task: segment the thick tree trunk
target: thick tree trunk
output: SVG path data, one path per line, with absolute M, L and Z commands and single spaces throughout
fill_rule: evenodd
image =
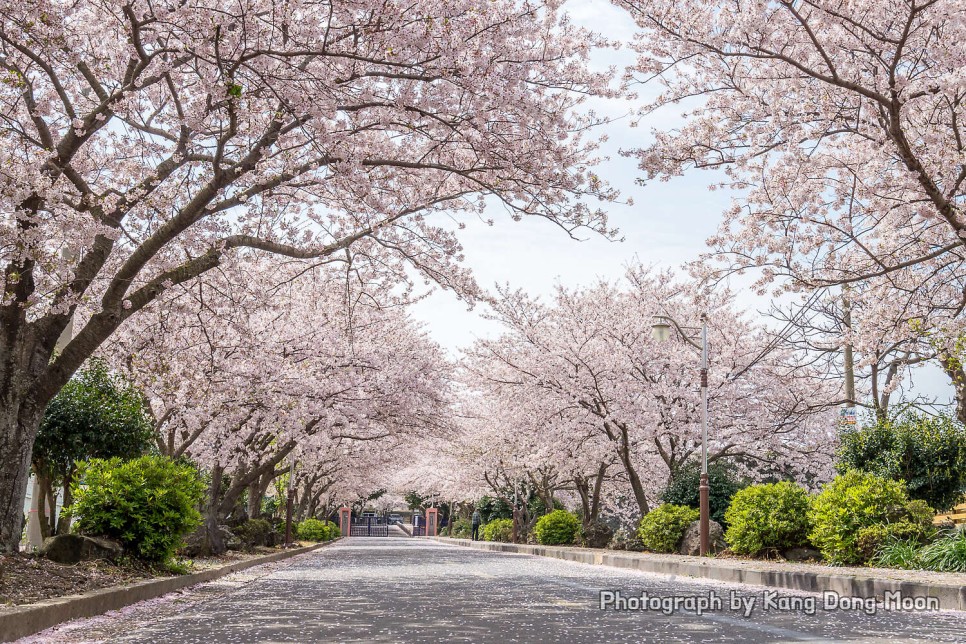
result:
M 609 464 L 600 464 L 591 499 L 590 510 L 591 520 L 596 523 L 599 518 L 603 485 Z
M 599 520 L 601 491 L 608 464 L 601 464 L 596 475 L 588 478 L 579 475 L 574 478 L 575 488 L 580 498 L 582 510 L 582 522 L 584 529 L 588 529 Z
M 545 508 L 545 513 L 550 513 L 555 509 L 554 504 L 554 496 L 553 489 L 549 486 L 540 486 L 538 489 L 538 494 Z
M 588 479 L 577 475 L 574 479 L 575 488 L 579 496 L 581 504 L 582 525 L 584 529 L 588 529 L 593 522 L 591 515 L 590 487 Z
M 623 427 L 619 427 L 620 435 L 620 441 L 618 445 L 618 455 L 626 473 L 642 517 L 649 512 L 649 506 L 642 482 L 631 459 L 631 448 L 627 429 Z
M 219 464 L 212 467 L 208 498 L 203 514 L 205 538 L 201 550 L 202 555 L 220 555 L 227 549 L 218 527 L 219 507 L 219 500 L 223 470 Z
M 259 518 L 261 513 L 261 495 L 259 481 L 254 481 L 249 484 L 248 490 L 247 507 L 247 514 L 249 518 L 253 520 Z
M 8 387 L 8 395 L 4 395 L 0 401 L 0 550 L 9 553 L 18 553 L 24 525 L 24 506 L 30 470 L 32 446 L 42 417 L 43 406 L 38 413 L 35 406 L 26 404 L 19 400 L 11 400 Z

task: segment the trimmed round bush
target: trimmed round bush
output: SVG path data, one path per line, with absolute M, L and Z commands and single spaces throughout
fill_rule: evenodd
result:
M 864 528 L 889 523 L 903 516 L 908 500 L 904 483 L 854 470 L 850 470 L 832 479 L 812 501 L 808 516 L 812 528 L 809 537 L 813 545 L 820 550 L 826 559 L 835 564 L 860 564 L 868 560 L 859 549 L 859 535 Z
M 556 510 L 541 517 L 536 523 L 534 531 L 537 542 L 543 545 L 560 545 L 573 543 L 581 527 L 580 520 L 573 514 L 565 510 Z
M 810 505 L 808 493 L 795 483 L 785 481 L 776 483 L 752 485 L 736 492 L 725 514 L 728 528 L 725 534 L 725 540 L 732 551 L 739 554 L 756 555 L 764 551 L 796 547 L 806 544 L 809 531 L 808 514 Z
M 205 485 L 198 471 L 192 465 L 160 456 L 150 455 L 125 461 L 118 458 L 93 460 L 81 466 L 78 481 L 84 480 L 85 486 L 75 484 L 72 514 L 79 519 L 77 526 L 79 531 L 85 534 L 104 536 L 120 541 L 131 554 L 146 561 L 161 562 L 168 560 L 182 544 L 183 537 L 200 525 L 201 516 L 197 509 L 203 498 Z
M 643 517 L 639 526 L 638 533 L 641 543 L 646 549 L 663 553 L 675 552 L 686 530 L 691 523 L 699 519 L 700 514 L 699 510 L 684 506 L 669 504 L 663 504 Z
M 509 543 L 512 539 L 513 523 L 513 519 L 494 519 L 483 526 L 482 531 L 484 540 L 489 541 Z
M 335 538 L 340 534 L 338 528 L 334 523 L 313 518 L 308 518 L 297 524 L 296 529 L 296 535 L 301 540 L 319 542 L 331 540 Z

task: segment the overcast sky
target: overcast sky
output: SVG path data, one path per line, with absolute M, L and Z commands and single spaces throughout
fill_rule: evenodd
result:
M 668 129 L 680 122 L 681 108 L 652 115 L 633 128 L 628 117 L 601 128 L 609 137 L 602 150 L 608 157 L 597 173 L 620 191 L 623 199 L 631 198 L 634 205 L 615 204 L 608 206 L 610 224 L 620 229 L 624 242 L 612 242 L 585 232 L 582 241 L 574 241 L 552 223 L 532 217 L 515 223 L 500 212 L 492 214 L 497 223 L 491 227 L 481 222 L 470 221 L 460 235 L 468 265 L 483 288 L 506 283 L 537 295 L 548 295 L 557 282 L 573 287 L 600 279 L 619 280 L 627 264 L 636 260 L 655 267 L 680 269 L 683 263 L 696 258 L 706 249 L 705 240 L 714 232 L 733 195 L 725 191 L 708 191 L 708 186 L 717 180 L 712 172 L 694 171 L 668 182 L 654 182 L 642 187 L 636 183 L 641 176 L 634 159 L 620 157 L 619 150 L 647 145 L 652 129 Z M 470 311 L 450 293 L 438 291 L 413 307 L 413 315 L 425 322 L 435 339 L 455 355 L 478 338 L 499 332 L 498 325 L 481 318 L 479 309 Z M 609 38 L 628 40 L 634 27 L 625 13 L 604 0 L 571 0 L 566 6 L 575 23 L 605 33 Z M 939 368 L 926 368 L 915 373 L 916 390 L 946 399 L 952 392 Z M 635 61 L 631 51 L 596 52 L 592 63 L 601 69 L 615 64 L 621 69 Z M 590 105 L 597 111 L 616 118 L 627 113 L 632 104 L 597 101 Z M 751 310 L 765 310 L 769 302 L 748 291 L 738 290 L 739 304 Z M 640 89 L 642 96 L 658 91 L 658 87 Z

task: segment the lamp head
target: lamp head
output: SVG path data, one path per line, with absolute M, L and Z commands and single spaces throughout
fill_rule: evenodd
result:
M 670 338 L 671 332 L 671 326 L 667 318 L 659 315 L 655 315 L 651 326 L 652 332 L 652 337 L 659 342 L 665 342 Z

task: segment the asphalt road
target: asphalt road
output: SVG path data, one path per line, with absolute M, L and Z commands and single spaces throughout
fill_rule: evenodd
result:
M 156 642 L 160 643 L 389 642 L 785 642 L 966 641 L 966 613 L 882 611 L 867 615 L 865 607 L 826 611 L 822 596 L 766 589 L 666 577 L 529 556 L 486 552 L 410 538 L 351 538 L 286 562 L 254 568 L 173 597 L 143 603 L 119 613 L 74 623 L 33 638 L 32 642 Z M 600 610 L 601 591 L 619 591 L 626 597 L 654 597 L 655 610 Z M 722 602 L 697 615 L 694 597 L 716 597 Z M 738 604 L 752 609 L 746 618 L 745 609 L 731 610 L 732 591 Z M 678 607 L 667 604 L 680 596 Z

